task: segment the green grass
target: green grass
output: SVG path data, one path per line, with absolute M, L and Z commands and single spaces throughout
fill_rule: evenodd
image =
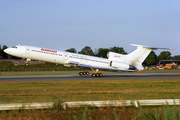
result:
M 31 82 L 11 82 L 13 81 L 5 82 L 0 82 L 0 103 L 10 103 L 45 102 L 51 102 L 59 100 L 62 101 L 87 101 L 110 100 L 127 100 L 150 99 L 172 99 L 174 98 L 179 99 L 180 97 L 179 90 L 180 92 L 180 79 L 171 79 L 173 80 L 165 79 L 159 79 L 157 80 L 104 80 L 98 81 L 100 80 L 86 81 L 61 81 Z

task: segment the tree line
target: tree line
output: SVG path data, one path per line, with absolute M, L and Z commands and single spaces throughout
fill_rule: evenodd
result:
M 87 55 L 100 57 L 105 58 L 107 58 L 107 54 L 109 51 L 121 54 L 127 54 L 127 52 L 121 47 L 116 47 L 116 46 L 108 48 L 101 48 L 95 49 L 95 51 L 92 50 L 91 47 L 87 46 L 85 46 L 81 51 L 77 52 L 75 48 L 71 48 L 64 51 L 75 53 L 82 54 L 83 54 Z M 152 65 L 156 65 L 161 60 L 180 60 L 180 55 L 172 56 L 171 57 L 171 53 L 168 51 L 163 51 L 157 56 L 154 51 L 151 51 L 151 52 L 148 56 L 143 63 L 143 65 L 148 66 Z M 6 54 L 3 50 L 9 47 L 5 46 L 7 45 L 3 45 L 2 48 L 0 44 L 0 59 L 22 59 L 17 57 L 16 57 Z
M 7 45 L 3 45 L 2 48 L 0 44 L 0 59 L 8 59 L 8 55 L 6 53 L 5 54 L 3 50 L 9 47 L 5 46 Z

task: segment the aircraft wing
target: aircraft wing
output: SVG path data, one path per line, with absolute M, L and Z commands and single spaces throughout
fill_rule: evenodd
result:
M 69 61 L 65 62 L 64 66 L 68 67 L 73 66 L 78 66 L 79 62 L 73 61 Z
M 119 71 L 132 72 L 136 71 L 137 70 L 133 70 L 119 69 L 115 68 L 105 67 L 95 66 L 87 64 L 80 64 L 79 62 L 73 61 L 69 61 L 66 63 L 72 66 L 76 66 L 80 67 L 89 68 L 98 69 L 104 71 L 117 71 L 115 72 Z
M 132 70 L 120 69 L 115 68 L 103 67 L 95 66 L 84 64 L 78 64 L 79 67 L 92 68 L 106 71 L 121 71 L 134 72 L 136 70 Z
M 72 64 L 77 65 L 79 64 L 79 62 L 73 61 L 69 61 L 68 64 Z

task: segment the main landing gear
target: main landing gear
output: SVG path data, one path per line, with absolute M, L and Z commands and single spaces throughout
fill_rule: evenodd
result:
M 102 73 L 98 73 L 99 69 L 95 69 L 91 68 L 94 73 L 93 72 L 92 77 L 102 77 L 104 75 Z
M 101 73 L 94 73 L 93 72 L 92 77 L 102 77 L 104 75 Z M 79 72 L 79 74 L 80 76 L 85 75 L 89 75 L 89 72 Z
M 88 70 L 87 72 L 79 72 L 79 74 L 80 76 L 85 75 L 89 75 L 89 74 Z
M 92 69 L 94 73 L 93 72 L 92 77 L 102 77 L 104 75 L 102 73 L 98 73 L 99 70 L 97 69 L 93 70 L 95 69 L 91 68 Z M 89 72 L 87 70 L 86 73 L 83 67 L 82 71 L 83 69 L 83 72 L 79 72 L 79 74 L 80 76 L 85 75 L 89 75 Z
M 93 72 L 92 77 L 102 77 L 104 75 L 101 73 L 94 73 Z

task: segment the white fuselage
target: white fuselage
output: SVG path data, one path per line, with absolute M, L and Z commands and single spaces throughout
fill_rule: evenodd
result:
M 64 64 L 65 66 L 69 66 L 73 65 L 72 63 L 84 64 L 92 66 L 111 68 L 110 66 L 110 62 L 111 60 L 103 58 L 90 56 L 86 55 L 71 53 L 70 52 L 58 51 L 50 49 L 41 48 L 29 46 L 16 46 L 13 48 L 9 48 L 5 50 L 5 52 L 11 55 L 16 56 L 21 58 L 25 58 L 30 59 L 44 61 L 53 63 Z M 18 48 L 15 48 L 16 47 Z
M 115 71 L 128 71 L 130 72 L 138 70 L 143 70 L 144 68 L 142 65 L 143 62 L 147 57 L 152 50 L 161 49 L 165 49 L 172 50 L 168 48 L 158 48 L 141 45 L 132 44 L 132 45 L 137 47 L 137 49 L 130 53 L 126 55 L 118 54 L 120 53 L 109 52 L 108 55 L 108 59 L 79 54 L 71 53 L 70 52 L 58 51 L 50 49 L 41 48 L 29 46 L 24 46 L 19 45 L 14 47 L 3 50 L 8 54 L 22 58 L 31 59 L 49 62 L 53 63 L 62 64 L 65 66 L 76 66 L 84 68 L 90 68 L 94 71 L 104 70 Z M 98 75 L 102 76 L 102 73 Z

